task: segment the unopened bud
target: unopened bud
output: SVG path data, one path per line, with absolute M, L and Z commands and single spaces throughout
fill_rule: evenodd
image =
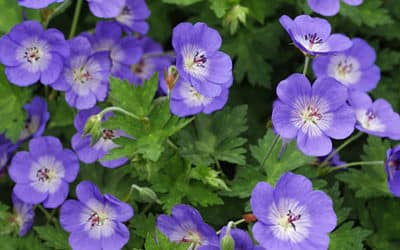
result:
M 220 246 L 221 250 L 234 250 L 235 248 L 235 243 L 230 233 L 232 225 L 233 227 L 233 222 L 229 222 L 228 226 L 227 226 L 225 235 L 223 237 L 220 242 Z
M 175 85 L 176 82 L 179 78 L 179 74 L 177 70 L 175 65 L 171 65 L 168 69 L 164 71 L 164 78 L 169 92 L 172 90 Z
M 95 144 L 100 138 L 102 133 L 101 128 L 101 123 L 102 117 L 99 115 L 93 115 L 91 116 L 90 116 L 85 125 L 83 130 L 83 134 L 84 136 L 89 135 L 91 135 L 92 139 L 92 144 Z
M 131 188 L 137 190 L 139 194 L 138 198 L 136 200 L 141 201 L 139 202 L 154 203 L 160 204 L 161 203 L 157 195 L 151 188 L 145 187 L 141 187 L 137 185 L 133 184 L 132 184 Z

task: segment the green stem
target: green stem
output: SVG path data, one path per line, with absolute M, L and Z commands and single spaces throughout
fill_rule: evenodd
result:
M 318 166 L 322 167 L 328 164 L 331 159 L 339 152 L 348 145 L 352 142 L 356 140 L 362 136 L 363 134 L 363 133 L 359 131 L 353 136 L 348 139 L 342 144 L 332 152 L 328 155 L 328 157 Z
M 177 145 L 173 142 L 172 141 L 172 140 L 168 138 L 167 140 L 167 144 L 171 146 L 174 150 L 179 150 L 178 146 L 175 146 Z
M 49 221 L 51 221 L 56 224 L 57 224 L 57 220 L 56 222 L 55 218 L 53 218 L 52 214 L 50 214 L 42 205 L 38 205 L 36 206 L 45 216 L 48 224 Z
M 75 35 L 79 19 L 80 14 L 83 1 L 84 0 L 77 0 L 77 1 L 74 13 L 71 29 L 69 35 L 69 39 L 73 38 Z
M 114 111 L 122 113 L 131 117 L 137 120 L 142 121 L 149 122 L 149 121 L 148 117 L 142 117 L 144 118 L 138 117 L 138 116 L 119 107 L 118 107 L 112 106 L 114 107 L 110 107 L 106 108 L 98 114 L 98 116 L 103 117 L 107 112 L 111 112 Z
M 310 61 L 310 57 L 306 55 L 305 58 L 305 62 L 303 71 L 303 75 L 306 75 L 307 73 Z
M 43 25 L 46 29 L 48 25 L 51 20 L 55 17 L 62 13 L 72 4 L 72 0 L 65 0 L 64 2 L 59 5 L 55 8 L 54 12 L 53 12 L 48 16 L 46 20 L 44 20 Z
M 364 165 L 383 165 L 384 163 L 384 161 L 362 161 L 358 162 L 354 162 L 339 166 L 330 168 L 328 171 L 328 173 L 338 170 L 343 169 L 345 169 L 349 167 Z
M 261 167 L 264 168 L 264 165 L 267 160 L 271 154 L 274 148 L 279 141 L 280 137 L 279 135 L 276 135 L 274 139 L 265 156 L 262 162 Z
M 240 220 L 233 222 L 229 222 L 229 224 L 233 224 L 234 227 L 239 226 L 237 225 L 241 224 L 245 222 L 245 219 L 240 219 Z M 221 232 L 221 230 L 220 230 L 215 234 L 219 235 Z

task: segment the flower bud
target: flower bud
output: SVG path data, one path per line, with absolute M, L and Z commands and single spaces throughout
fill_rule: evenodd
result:
M 85 136 L 87 135 L 91 135 L 92 139 L 92 144 L 95 144 L 100 138 L 102 133 L 101 128 L 101 121 L 102 117 L 98 115 L 92 115 L 87 121 L 84 127 L 83 131 L 83 135 Z
M 230 234 L 231 233 L 227 231 L 226 235 L 222 238 L 220 242 L 220 246 L 221 250 L 234 250 L 235 248 L 235 244 L 234 240 Z
M 164 77 L 166 84 L 168 87 L 168 91 L 170 92 L 173 88 L 176 82 L 179 78 L 179 73 L 178 73 L 175 65 L 171 65 L 168 69 L 164 71 Z

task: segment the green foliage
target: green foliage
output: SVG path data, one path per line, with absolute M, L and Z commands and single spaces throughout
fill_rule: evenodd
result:
M 111 129 L 120 129 L 133 138 L 122 137 L 114 140 L 120 147 L 113 150 L 105 159 L 114 159 L 126 156 L 131 159 L 139 155 L 145 159 L 157 162 L 163 151 L 168 138 L 190 123 L 191 119 L 181 119 L 170 114 L 168 100 L 164 98 L 160 98 L 152 102 L 158 86 L 158 79 L 156 74 L 150 80 L 145 82 L 143 86 L 136 87 L 120 80 L 115 79 L 111 79 L 111 89 L 109 98 L 112 104 L 134 114 L 136 118 L 115 112 L 115 115 L 109 119 L 104 123 L 104 127 Z
M 337 174 L 337 178 L 347 184 L 350 188 L 355 190 L 356 197 L 368 198 L 384 196 L 388 196 L 389 194 L 386 179 L 386 175 L 383 164 L 376 165 L 370 165 L 362 166 L 360 170 L 354 169 L 350 169 L 345 172 Z M 364 144 L 364 153 L 361 158 L 364 161 L 381 161 L 385 158 L 387 149 L 390 147 L 390 143 L 388 141 L 384 141 L 379 138 L 377 138 L 369 135 L 366 146 Z
M 6 78 L 3 72 L 3 67 L 0 67 L 0 106 L 2 107 L 0 110 L 0 117 L 2 117 L 0 120 L 0 132 L 5 132 L 7 137 L 15 142 L 19 137 L 25 123 L 26 115 L 25 111 L 23 107 L 29 100 L 31 94 L 29 89 L 23 88 L 18 87 L 10 84 Z
M 44 241 L 43 245 L 56 250 L 67 250 L 69 249 L 68 244 L 68 234 L 60 228 L 56 228 L 52 226 L 42 226 L 38 227 L 35 227 L 34 230 L 37 234 L 39 239 L 43 240 Z
M 198 165 L 209 165 L 218 160 L 243 165 L 246 163 L 245 156 L 246 150 L 243 146 L 247 140 L 240 135 L 247 130 L 246 120 L 247 106 L 243 105 L 232 108 L 227 107 L 223 110 L 207 116 L 202 114 L 197 116 L 192 125 L 188 127 L 178 134 L 178 144 L 180 147 L 180 154 L 185 158 Z
M 297 148 L 296 143 L 297 142 L 293 141 L 287 144 L 280 139 L 279 138 L 279 142 L 274 145 L 274 140 L 276 140 L 276 136 L 270 129 L 264 137 L 260 139 L 257 146 L 250 146 L 250 148 L 252 155 L 257 161 L 260 165 L 265 171 L 268 177 L 268 183 L 275 184 L 279 177 L 285 173 L 285 172 L 292 171 L 299 167 L 307 164 L 311 162 L 314 158 L 303 155 Z M 271 153 L 268 155 L 271 149 L 273 146 Z
M 8 18 L 3 18 L 2 22 L 0 22 L 0 33 L 6 33 L 8 32 L 10 28 L 19 23 L 22 21 L 21 7 L 19 6 L 17 1 L 13 1 L 11 2 L 7 0 L 0 0 L 0 8 L 2 11 L 2 15 Z
M 353 227 L 354 223 L 352 222 L 348 222 L 338 227 L 334 232 L 330 234 L 330 245 L 329 250 L 363 250 L 364 248 L 363 243 L 366 239 L 371 233 L 371 231 L 364 229 L 360 227 Z
M 160 232 L 157 229 L 157 233 L 155 237 L 151 234 L 149 233 L 146 238 L 145 248 L 143 249 L 148 250 L 164 249 L 173 250 L 186 250 L 188 249 L 190 244 L 179 244 L 171 242 Z

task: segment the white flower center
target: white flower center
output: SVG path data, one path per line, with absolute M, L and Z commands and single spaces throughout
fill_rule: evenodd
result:
M 194 76 L 197 78 L 204 78 L 208 73 L 208 66 L 209 62 L 207 57 L 206 52 L 192 45 L 187 45 L 182 49 L 182 53 L 184 62 L 183 61 L 185 71 Z
M 360 66 L 358 60 L 350 56 L 346 56 L 342 54 L 340 55 L 332 56 L 328 65 L 327 74 L 347 86 L 358 82 L 361 77 Z
M 30 72 L 35 72 L 46 69 L 51 59 L 51 54 L 49 53 L 50 49 L 46 41 L 40 40 L 36 37 L 23 41 L 21 45 L 16 52 L 16 56 L 17 60 L 24 64 L 24 67 Z
M 120 14 L 116 18 L 117 21 L 126 25 L 130 25 L 133 20 L 134 20 L 134 16 L 132 10 L 126 6 L 124 6 Z
M 316 33 L 307 33 L 309 34 L 299 35 L 295 35 L 295 40 L 302 44 L 303 47 L 310 51 L 320 52 L 324 52 L 329 51 L 329 48 L 328 43 L 327 43 Z
M 329 112 L 329 104 L 323 99 L 319 97 L 315 96 L 312 97 L 304 96 L 298 98 L 295 102 L 294 106 L 295 108 L 291 115 L 291 121 L 293 125 L 297 128 L 301 129 L 303 133 L 312 136 L 318 136 L 322 134 L 322 130 L 328 129 L 330 125 L 333 118 L 333 114 Z
M 356 110 L 356 117 L 359 124 L 364 128 L 373 131 L 380 132 L 384 132 L 386 127 L 377 116 L 374 111 L 370 110 Z
M 113 220 L 116 216 L 115 210 L 111 207 L 107 205 L 104 205 L 100 202 L 96 200 L 88 200 L 90 201 L 86 204 L 87 208 L 83 210 L 80 219 L 83 225 L 84 223 L 84 228 L 88 233 L 91 238 L 98 239 L 102 237 L 108 237 L 114 233 L 115 229 L 115 224 Z
M 33 163 L 30 173 L 30 178 L 32 181 L 31 185 L 39 192 L 47 192 L 54 193 L 58 188 L 61 183 L 61 179 L 65 176 L 65 170 L 63 164 L 59 161 L 53 156 L 43 156 Z
M 309 236 L 309 229 L 311 226 L 311 220 L 309 215 L 305 207 L 300 205 L 298 201 L 291 199 L 282 198 L 284 199 L 280 199 L 278 204 L 273 203 L 269 209 L 270 212 L 268 216 L 273 225 L 271 225 L 273 234 L 278 238 L 285 241 L 290 241 L 296 243 L 300 242 L 304 239 Z
M 75 83 L 77 83 L 84 84 L 90 80 L 91 80 L 92 77 L 90 73 L 86 68 L 86 67 L 83 66 L 78 68 L 74 70 L 73 71 L 73 78 Z

